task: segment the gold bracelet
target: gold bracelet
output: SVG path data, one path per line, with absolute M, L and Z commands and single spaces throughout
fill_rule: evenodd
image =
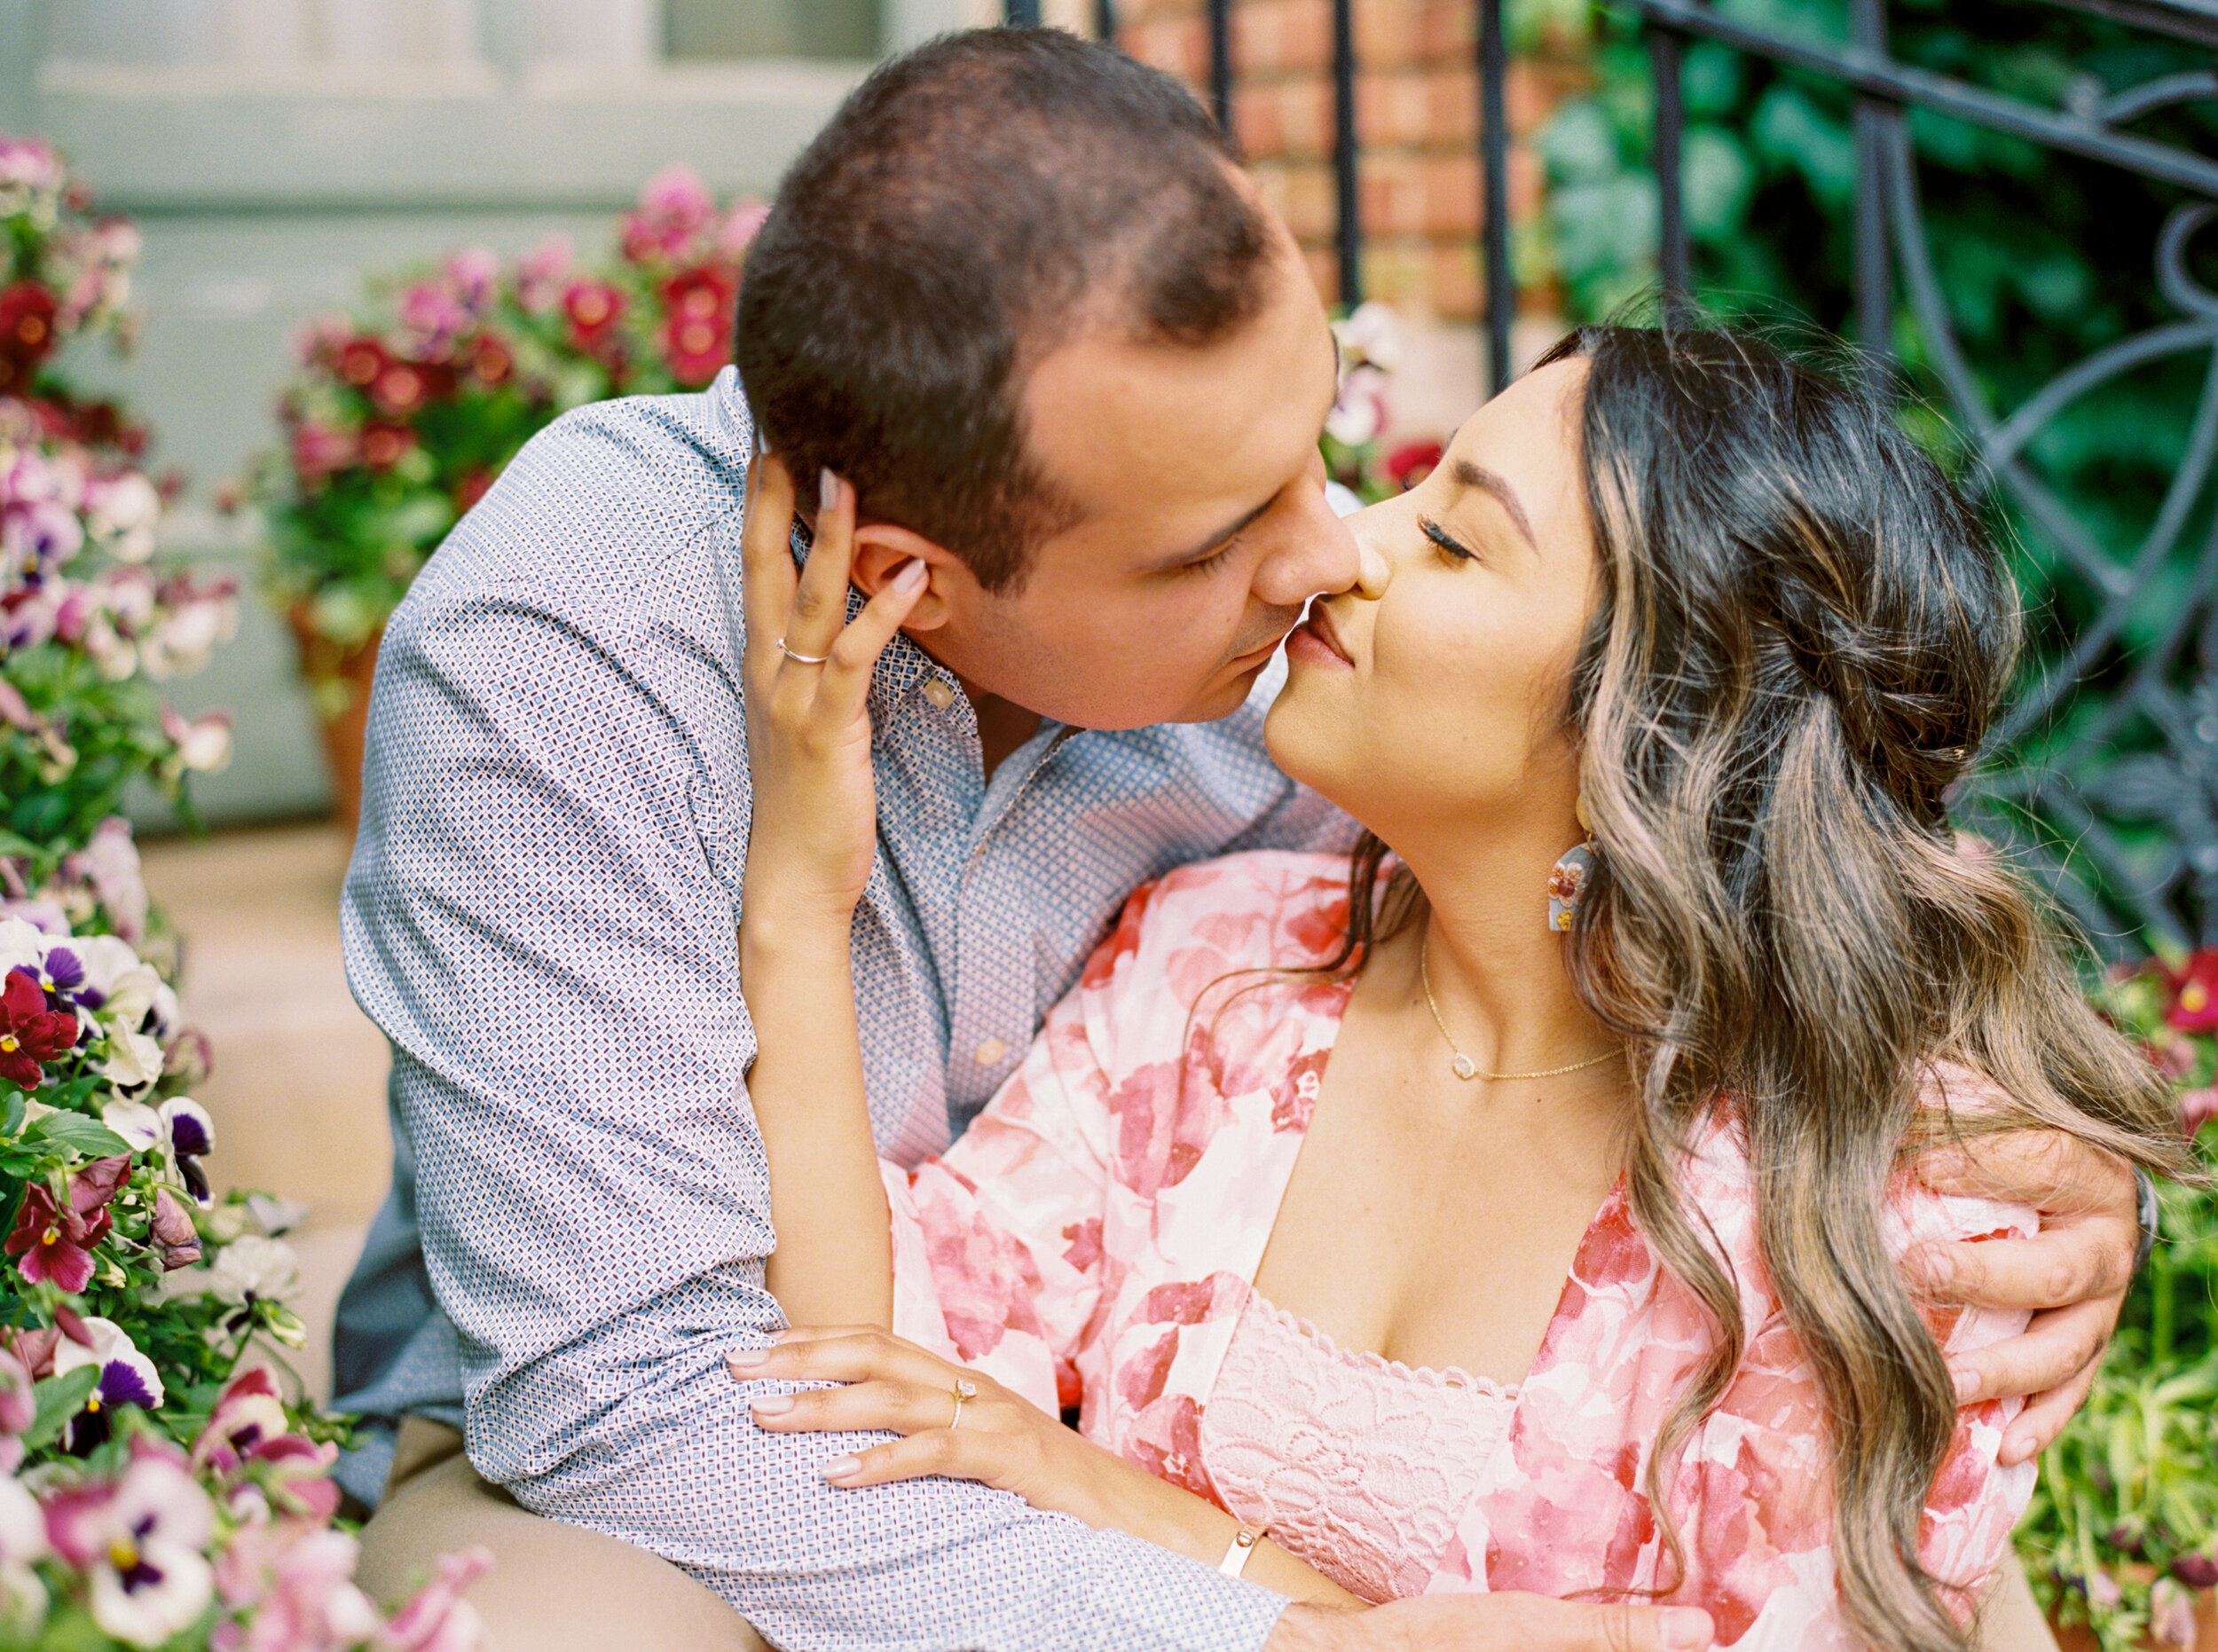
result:
M 1266 1533 L 1268 1528 L 1243 1522 L 1236 1531 L 1219 1566 L 1220 1571 L 1230 1577 L 1238 1577 L 1241 1575 L 1254 1549 Z

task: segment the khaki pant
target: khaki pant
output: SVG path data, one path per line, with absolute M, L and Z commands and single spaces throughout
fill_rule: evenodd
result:
M 374 1600 L 390 1608 L 410 1591 L 444 1553 L 479 1544 L 495 1554 L 496 1566 L 467 1592 L 489 1629 L 489 1652 L 765 1652 L 765 1645 L 725 1601 L 669 1562 L 622 1541 L 531 1514 L 474 1473 L 455 1431 L 417 1419 L 404 1421 L 386 1497 L 364 1532 L 359 1581 Z M 1982 1615 L 1980 1645 L 1985 1652 L 2057 1652 L 2054 1640 L 2014 1558 L 2007 1562 Z
M 404 1420 L 386 1496 L 364 1531 L 358 1580 L 374 1601 L 389 1609 L 421 1583 L 441 1554 L 476 1545 L 492 1551 L 496 1565 L 466 1592 L 488 1628 L 487 1652 L 764 1652 L 765 1645 L 726 1601 L 668 1562 L 618 1539 L 531 1514 L 474 1472 L 456 1431 L 414 1418 Z

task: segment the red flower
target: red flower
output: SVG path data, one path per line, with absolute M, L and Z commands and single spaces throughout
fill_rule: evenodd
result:
M 358 449 L 364 464 L 374 471 L 389 470 L 415 445 L 416 438 L 414 431 L 405 425 L 380 422 L 366 426 L 359 436 Z
M 2218 948 L 2202 948 L 2192 953 L 2181 971 L 2170 978 L 2173 997 L 2166 1015 L 2167 1023 L 2178 1030 L 2193 1033 L 2218 1031 Z
M 36 1088 L 43 1079 L 42 1063 L 57 1060 L 75 1046 L 80 1030 L 74 1013 L 49 1011 L 45 994 L 28 970 L 11 970 L 0 992 L 0 1076 L 27 1091 Z
M 454 487 L 454 498 L 458 513 L 465 514 L 477 503 L 490 489 L 495 478 L 494 472 L 481 467 L 468 471 L 458 479 Z
M 1407 492 L 1420 484 L 1441 461 L 1444 452 L 1442 444 L 1435 440 L 1405 444 L 1386 455 L 1385 467 L 1401 491 Z
M 367 386 L 369 397 L 381 412 L 392 418 L 402 418 L 421 409 L 429 398 L 431 386 L 424 371 L 415 364 L 394 360 Z
M 497 388 L 510 377 L 514 365 L 512 355 L 500 341 L 487 334 L 478 340 L 469 359 L 470 371 L 480 384 L 488 389 Z
M 358 388 L 366 389 L 379 379 L 391 364 L 392 358 L 380 342 L 371 337 L 358 337 L 349 342 L 340 350 L 336 365 L 339 376 Z
M 701 267 L 675 275 L 662 289 L 667 315 L 663 342 L 665 362 L 675 379 L 684 384 L 706 384 L 731 359 L 733 312 L 737 286 L 728 272 L 712 267 Z
M 571 283 L 563 295 L 562 307 L 570 325 L 572 342 L 579 349 L 592 350 L 610 334 L 622 316 L 625 300 L 621 292 L 605 281 L 581 279 Z
M 55 343 L 54 322 L 59 305 L 53 294 L 42 283 L 28 279 L 16 282 L 0 290 L 0 353 L 28 367 L 44 358 Z
M 5 1242 L 4 1254 L 20 1258 L 20 1268 L 26 1279 L 34 1283 L 50 1279 L 69 1293 L 83 1292 L 94 1272 L 90 1251 L 112 1231 L 113 1218 L 106 1208 L 130 1166 L 130 1155 L 118 1155 L 90 1165 L 71 1180 L 68 1208 L 59 1208 L 48 1187 L 35 1183 L 28 1188 L 14 1229 Z

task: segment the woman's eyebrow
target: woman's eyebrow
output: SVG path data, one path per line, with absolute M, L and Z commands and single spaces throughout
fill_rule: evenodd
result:
M 1460 487 L 1483 490 L 1493 495 L 1503 507 L 1522 535 L 1537 553 L 1537 539 L 1529 518 L 1517 495 L 1506 478 L 1467 459 L 1458 458 L 1451 462 L 1450 472 L 1451 481 Z

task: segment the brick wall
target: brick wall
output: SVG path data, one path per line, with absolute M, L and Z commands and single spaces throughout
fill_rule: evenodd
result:
M 1389 302 L 1412 324 L 1475 323 L 1483 305 L 1475 67 L 1477 7 L 1471 0 L 1356 0 L 1354 10 L 1365 296 Z M 1336 296 L 1331 0 L 1234 0 L 1231 17 L 1234 126 L 1260 181 L 1302 243 L 1328 303 Z M 1542 177 L 1531 138 L 1581 73 L 1569 51 L 1539 59 L 1513 59 L 1506 84 L 1512 224 L 1529 220 L 1538 206 Z M 1135 57 L 1180 75 L 1206 98 L 1208 77 L 1207 25 L 1202 0 L 1122 0 L 1118 12 L 1120 43 Z M 1521 294 L 1521 313 L 1539 321 L 1554 311 L 1552 294 Z

